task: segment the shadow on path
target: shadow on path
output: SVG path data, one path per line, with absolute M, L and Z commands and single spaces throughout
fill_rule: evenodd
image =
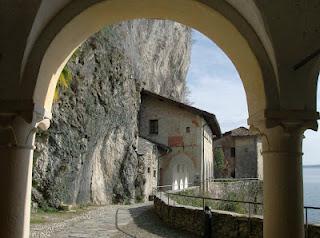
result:
M 116 226 L 118 230 L 129 237 L 135 237 L 139 238 L 144 237 L 156 237 L 173 238 L 178 237 L 189 238 L 193 238 L 198 237 L 187 232 L 180 230 L 174 229 L 163 223 L 163 222 L 157 215 L 154 211 L 152 204 L 148 206 L 136 207 L 128 209 L 131 216 L 133 220 L 130 224 L 120 227 L 118 225 L 118 210 L 116 216 Z
M 118 222 L 118 217 L 120 216 L 118 216 L 120 208 L 119 207 L 116 211 L 115 218 L 115 223 L 116 229 L 123 233 L 124 234 L 129 237 L 136 238 L 136 236 L 133 236 L 128 233 L 119 227 Z

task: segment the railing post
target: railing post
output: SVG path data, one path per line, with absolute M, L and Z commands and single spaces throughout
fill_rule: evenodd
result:
M 168 222 L 169 220 L 170 216 L 170 212 L 169 209 L 170 211 L 169 202 L 169 195 L 170 197 L 169 193 L 167 193 L 168 199 L 168 207 L 167 205 L 168 209 Z
M 305 230 L 306 228 L 305 233 L 305 237 L 308 238 L 308 208 L 305 208 L 305 212 L 306 216 L 305 215 L 306 221 L 306 227 Z
M 251 203 L 249 203 L 249 236 L 251 233 Z
M 205 199 L 206 198 L 202 197 L 203 203 L 203 211 L 205 208 Z

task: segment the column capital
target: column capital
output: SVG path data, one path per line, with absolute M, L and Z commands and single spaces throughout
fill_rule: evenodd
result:
M 50 125 L 50 119 L 48 118 L 42 113 L 38 111 L 34 110 L 32 119 L 31 123 L 27 123 L 25 119 L 20 116 L 16 114 L 0 114 L 0 147 L 13 147 L 23 149 L 33 149 L 34 139 L 34 135 L 38 128 L 42 130 L 47 130 Z
M 33 119 L 31 124 L 36 128 L 38 128 L 44 131 L 48 129 L 50 127 L 50 123 L 52 116 L 50 112 L 49 115 L 46 111 L 46 110 L 38 108 L 35 106 L 33 113 Z
M 281 127 L 286 130 L 295 130 L 299 128 L 303 131 L 307 129 L 318 130 L 318 125 L 317 121 L 320 117 L 318 112 L 314 111 L 300 110 L 273 110 L 267 109 L 250 116 L 248 120 L 250 127 L 259 129 L 259 131 L 264 131 L 264 130 L 280 126 Z
M 289 154 L 294 157 L 301 157 L 302 153 L 302 146 L 303 134 L 306 129 L 310 129 L 317 130 L 317 119 L 319 119 L 319 114 L 316 112 L 291 110 L 283 110 L 277 111 L 271 110 L 267 110 L 263 113 L 257 114 L 249 118 L 248 122 L 250 125 L 250 129 L 259 131 L 262 137 L 263 145 L 263 153 L 274 153 L 279 155 L 281 154 L 285 156 Z

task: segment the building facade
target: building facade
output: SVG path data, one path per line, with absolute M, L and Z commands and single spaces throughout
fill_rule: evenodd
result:
M 141 102 L 139 125 L 140 136 L 141 136 L 151 141 L 168 147 L 171 150 L 159 156 L 159 177 L 158 184 L 163 186 L 166 185 L 172 185 L 172 190 L 179 190 L 187 187 L 191 184 L 201 184 L 201 182 L 213 177 L 214 170 L 213 165 L 213 138 L 220 135 L 220 127 L 214 115 L 182 103 L 166 98 L 160 96 L 144 90 L 141 94 Z
M 240 127 L 233 130 L 224 133 L 222 137 L 214 140 L 215 164 L 220 163 L 216 160 L 224 160 L 220 165 L 215 167 L 215 177 L 219 177 L 222 178 L 226 177 L 233 178 L 254 178 L 263 179 L 263 166 L 262 147 L 262 143 L 259 134 L 250 131 L 244 127 Z M 223 153 L 219 159 L 216 152 L 219 150 Z
M 142 182 L 144 186 L 141 187 L 143 191 L 140 191 L 139 195 L 141 196 L 141 200 L 147 201 L 149 196 L 153 193 L 153 189 L 157 186 L 158 168 L 158 158 L 160 150 L 159 150 L 157 145 L 143 138 L 139 137 L 138 139 L 138 143 L 137 152 L 139 160 L 138 161 L 139 174 L 142 174 L 141 179 L 143 180 Z

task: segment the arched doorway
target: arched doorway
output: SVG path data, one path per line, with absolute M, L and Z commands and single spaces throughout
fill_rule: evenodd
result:
M 180 153 L 172 157 L 168 167 L 165 171 L 164 174 L 167 184 L 172 184 L 172 190 L 181 190 L 189 187 L 189 184 L 194 184 L 195 169 L 192 161 L 189 157 L 182 153 Z

